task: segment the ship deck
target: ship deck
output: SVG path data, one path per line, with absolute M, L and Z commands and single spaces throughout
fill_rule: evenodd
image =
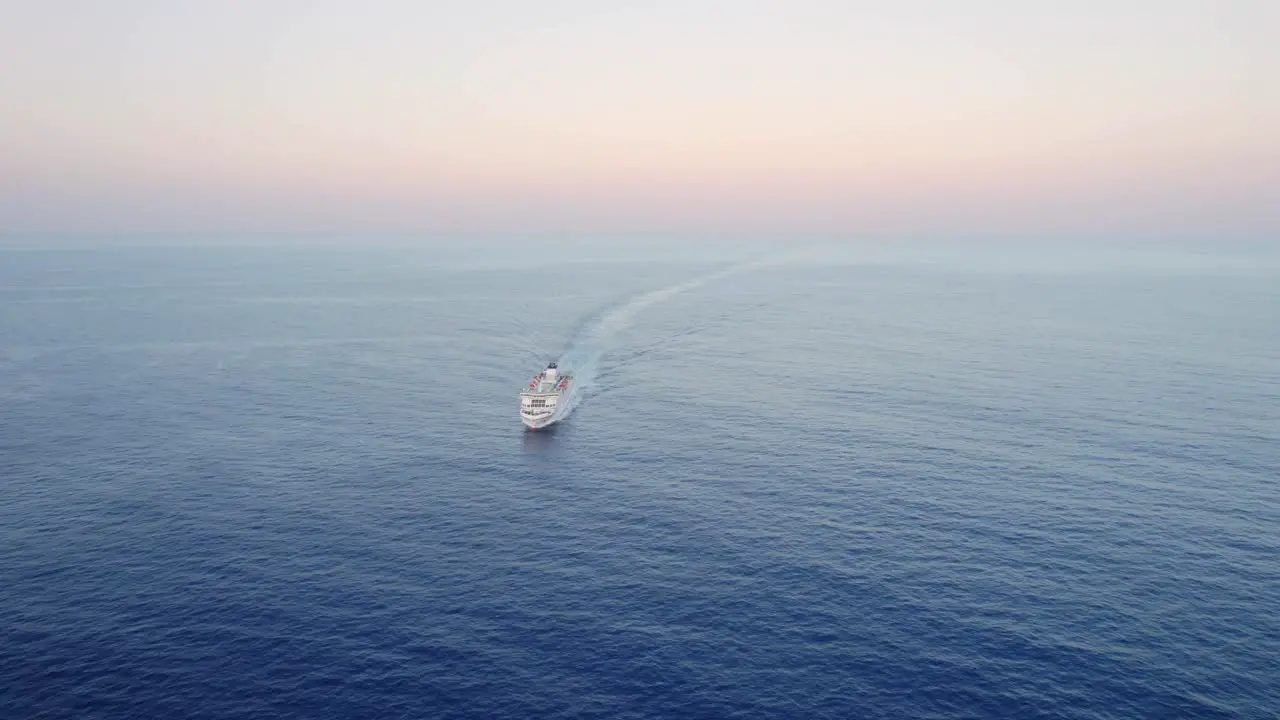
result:
M 568 386 L 573 382 L 572 376 L 566 376 L 562 375 L 552 382 L 543 381 L 535 388 L 531 388 L 526 385 L 520 392 L 521 395 L 555 395 L 562 394 L 568 390 Z M 560 382 L 566 380 L 568 381 L 564 387 L 559 387 Z

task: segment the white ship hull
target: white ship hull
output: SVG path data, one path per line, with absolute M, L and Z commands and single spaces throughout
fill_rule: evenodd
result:
M 567 410 L 569 396 L 573 388 L 573 376 L 566 374 L 562 375 L 558 373 L 555 363 L 551 363 L 547 369 L 535 375 L 529 384 L 520 394 L 520 414 L 522 423 L 531 430 L 537 430 L 552 425 L 561 419 Z
M 549 426 L 557 422 L 560 418 L 560 412 L 555 412 L 551 414 L 543 417 L 529 417 L 522 415 L 522 421 L 525 426 L 532 430 L 538 430 Z

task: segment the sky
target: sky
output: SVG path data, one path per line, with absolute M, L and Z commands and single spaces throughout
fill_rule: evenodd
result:
M 727 232 L 1099 234 L 1280 236 L 1280 3 L 1273 0 L 896 0 L 648 0 L 467 0 L 0 0 L 0 232 L 519 232 Z

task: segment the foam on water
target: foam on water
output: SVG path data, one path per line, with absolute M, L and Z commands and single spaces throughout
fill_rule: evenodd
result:
M 561 412 L 560 421 L 568 418 L 576 407 L 590 394 L 597 381 L 601 359 L 615 344 L 619 335 L 633 324 L 638 314 L 647 308 L 712 282 L 730 277 L 769 264 L 769 260 L 755 260 L 735 264 L 688 280 L 638 294 L 588 317 L 576 330 L 557 360 L 562 372 L 572 373 L 575 380 Z

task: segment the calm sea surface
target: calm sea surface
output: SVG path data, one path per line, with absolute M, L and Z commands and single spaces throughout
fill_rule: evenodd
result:
M 138 248 L 0 252 L 0 718 L 1081 718 L 1276 718 L 1280 712 L 1280 265 L 1195 254 L 1118 254 L 1111 263 L 1068 258 L 862 255 L 826 250 L 745 264 L 740 256 L 652 259 L 456 250 Z M 524 432 L 515 396 L 530 375 L 557 358 L 584 384 L 573 413 L 552 432 Z

